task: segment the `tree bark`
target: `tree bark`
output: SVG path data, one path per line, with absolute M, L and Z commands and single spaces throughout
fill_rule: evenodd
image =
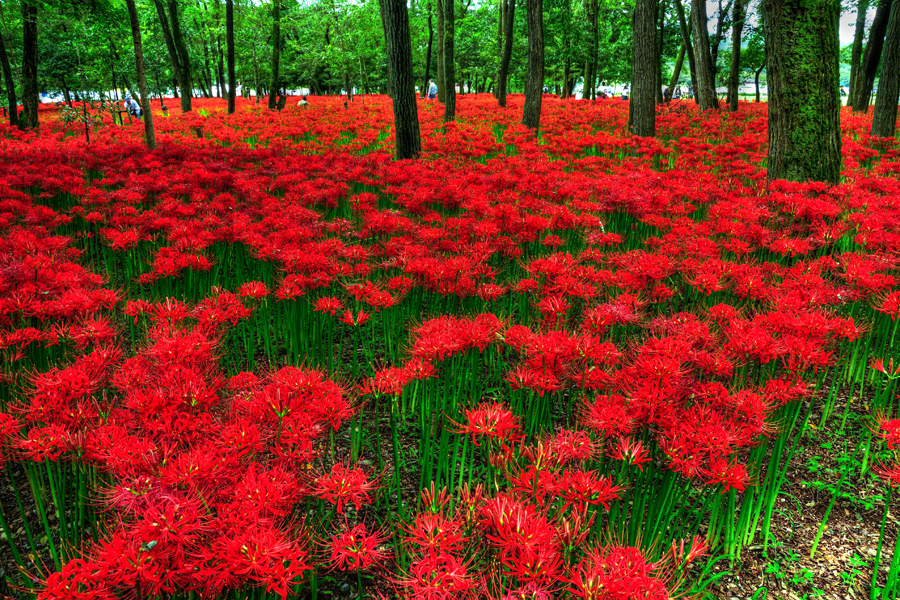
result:
M 664 46 L 665 30 L 665 22 L 666 0 L 661 0 L 657 6 L 659 26 L 656 49 L 656 78 L 654 86 L 655 92 L 656 102 L 661 104 L 664 100 L 662 86 L 662 55 Z
M 154 0 L 154 4 L 156 8 L 158 17 L 169 56 L 172 66 L 176 84 L 173 88 L 175 98 L 180 98 L 182 109 L 183 111 L 185 107 L 185 101 L 180 97 L 185 95 L 183 91 L 189 87 L 185 81 L 180 58 L 173 39 L 166 10 L 161 0 Z M 190 96 L 187 103 L 188 109 L 190 111 Z M 181 91 L 181 95 L 179 95 L 179 87 Z
M 675 0 L 675 4 L 684 45 L 685 45 L 687 58 L 688 58 L 691 82 L 691 85 L 694 91 L 694 97 L 695 103 L 700 103 L 696 93 L 697 88 L 697 84 L 695 59 L 689 26 L 686 18 L 681 0 Z
M 525 89 L 525 101 L 523 113 L 523 124 L 535 131 L 539 130 L 544 81 L 544 50 L 543 27 L 543 0 L 526 0 L 526 13 L 528 36 L 528 58 L 527 75 Z
M 589 14 L 591 34 L 590 39 L 590 53 L 586 68 L 587 72 L 585 79 L 585 86 L 588 91 L 587 99 L 596 100 L 597 60 L 599 45 L 599 34 L 598 30 L 599 12 L 598 0 L 589 0 L 589 5 L 590 9 Z
M 765 67 L 765 61 L 755 72 L 755 102 L 758 103 L 761 101 L 760 86 L 760 76 L 762 71 Z
M 657 78 L 656 0 L 636 0 L 633 16 L 632 74 L 632 87 L 629 102 L 629 128 L 632 134 L 643 137 L 655 137 L 655 106 L 656 94 L 654 90 Z
M 686 52 L 686 46 L 683 40 L 680 48 L 669 84 L 666 90 L 664 100 L 667 102 L 671 101 L 673 96 L 674 91 L 681 73 Z
M 701 111 L 710 110 L 718 110 L 719 106 L 715 86 L 715 72 L 711 57 L 707 26 L 708 22 L 705 0 L 692 0 L 691 21 L 693 33 L 693 40 L 697 86 L 695 90 L 699 100 L 699 107 Z
M 427 8 L 428 16 L 427 20 L 429 33 L 428 40 L 424 78 L 421 90 L 421 98 L 427 98 L 430 79 L 431 64 L 434 33 L 432 18 L 431 6 L 430 2 Z
M 438 40 L 437 55 L 437 75 L 438 101 L 442 103 L 445 101 L 446 83 L 445 79 L 444 50 L 445 23 L 444 0 L 436 0 L 438 20 L 437 25 Z
M 738 92 L 740 81 L 740 68 L 741 46 L 742 31 L 744 26 L 745 10 L 746 6 L 743 0 L 734 0 L 733 9 L 732 36 L 732 56 L 730 68 L 728 92 L 728 101 L 729 109 L 733 112 L 738 111 Z
M 412 64 L 412 50 L 407 6 L 405 0 L 384 0 L 382 7 L 389 48 L 388 65 L 394 84 L 394 94 L 392 98 L 394 117 L 397 159 L 413 159 L 418 157 L 421 151 L 421 143 L 415 91 L 415 80 Z
M 169 15 L 171 20 L 173 41 L 181 67 L 182 75 L 181 88 L 181 108 L 183 112 L 188 112 L 192 110 L 191 101 L 193 94 L 193 85 L 191 73 L 191 63 L 189 53 L 179 20 L 176 0 L 168 0 Z
M 498 106 L 505 107 L 507 102 L 507 93 L 509 69 L 513 45 L 514 20 L 516 0 L 500 0 L 505 4 L 504 13 L 504 45 L 498 74 L 497 87 Z
M 866 113 L 871 101 L 871 96 L 884 44 L 884 39 L 891 10 L 892 0 L 880 0 L 876 12 L 869 35 L 860 69 L 858 70 L 854 96 L 849 99 L 854 113 Z
M 841 8 L 839 0 L 763 0 L 762 17 L 767 58 L 768 104 L 768 177 L 770 181 L 778 179 L 803 182 L 811 180 L 836 184 L 840 179 L 841 159 L 839 72 L 839 52 L 838 23 Z
M 721 0 L 719 2 L 719 13 L 717 19 L 716 32 L 711 45 L 711 61 L 713 69 L 713 77 L 717 72 L 717 63 L 719 48 L 723 38 L 723 29 L 725 20 L 727 17 L 728 11 L 731 10 L 734 0 L 729 0 L 723 8 Z
M 23 22 L 23 63 L 22 70 L 23 120 L 18 126 L 34 130 L 39 127 L 38 117 L 39 95 L 37 76 L 37 68 L 38 54 L 37 41 L 38 29 L 37 25 L 38 7 L 23 0 L 21 7 Z
M 144 61 L 140 28 L 135 0 L 125 0 L 128 11 L 134 47 L 138 85 L 143 113 L 145 139 L 148 149 L 152 150 L 156 148 L 156 144 L 151 107 L 151 101 L 147 81 Z
M 856 23 L 854 39 L 852 47 L 848 96 L 848 100 L 854 96 L 858 72 L 862 55 L 863 41 L 865 34 L 866 14 L 868 10 L 869 0 L 859 0 L 858 5 L 858 11 Z
M 271 75 L 268 105 L 268 109 L 275 109 L 277 105 L 277 95 L 279 87 L 279 76 L 280 56 L 281 36 L 280 27 L 281 21 L 280 0 L 273 0 L 272 16 L 273 20 L 272 31 L 272 38 L 273 44 L 271 66 Z
M 8 55 L 5 48 L 4 36 L 0 33 L 0 66 L 2 66 L 3 73 L 7 94 L 7 101 L 9 109 L 9 120 L 11 126 L 17 126 L 17 101 L 15 88 L 15 84 Z
M 236 82 L 235 59 L 234 24 L 234 0 L 226 0 L 226 39 L 227 51 L 228 73 L 228 114 L 234 114 L 236 106 Z
M 444 101 L 444 122 L 454 121 L 456 117 L 456 83 L 455 60 L 455 0 L 443 0 L 444 16 L 444 39 L 443 43 L 444 53 L 444 78 L 446 87 Z
M 898 109 L 898 95 L 900 95 L 900 1 L 894 1 L 891 10 L 881 65 L 879 88 L 875 103 L 871 134 L 877 136 L 894 138 Z

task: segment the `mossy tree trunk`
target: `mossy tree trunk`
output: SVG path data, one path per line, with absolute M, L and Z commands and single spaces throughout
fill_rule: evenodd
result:
M 890 0 L 880 0 L 877 7 L 861 64 L 857 72 L 854 89 L 854 94 L 850 97 L 849 102 L 854 112 L 864 113 L 868 111 L 875 80 L 884 45 L 884 39 L 888 24 L 892 4 L 897 3 Z
M 894 1 L 891 11 L 882 60 L 879 90 L 876 99 L 871 134 L 884 137 L 894 137 L 898 110 L 898 95 L 900 95 L 900 1 Z
M 840 177 L 841 159 L 838 20 L 841 8 L 839 0 L 763 0 L 762 13 L 767 60 L 768 102 L 768 180 L 818 181 L 836 184 Z

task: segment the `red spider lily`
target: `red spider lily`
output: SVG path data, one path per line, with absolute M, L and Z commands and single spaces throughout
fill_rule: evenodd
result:
M 650 462 L 649 452 L 643 446 L 641 441 L 625 437 L 621 437 L 617 439 L 615 448 L 608 454 L 612 458 L 623 461 L 628 464 L 637 466 L 642 472 L 644 463 Z
M 344 571 L 355 571 L 366 570 L 383 562 L 389 554 L 383 545 L 388 536 L 382 531 L 368 533 L 364 524 L 357 524 L 351 529 L 334 534 L 326 545 L 329 551 L 329 558 L 334 568 Z
M 359 387 L 361 394 L 382 394 L 397 397 L 402 395 L 404 387 L 410 382 L 411 378 L 406 370 L 394 367 L 389 367 L 380 370 L 372 377 L 365 380 Z
M 893 464 L 887 465 L 879 460 L 877 465 L 872 465 L 872 471 L 879 477 L 889 484 L 893 488 L 900 487 L 900 461 L 895 457 Z
M 694 536 L 691 540 L 689 548 L 685 552 L 685 540 L 673 541 L 669 553 L 675 565 L 681 568 L 689 565 L 699 557 L 705 555 L 709 549 L 709 541 L 699 536 Z
M 596 506 L 601 505 L 608 510 L 610 502 L 619 498 L 618 494 L 622 488 L 613 484 L 610 478 L 601 476 L 593 471 L 575 470 L 577 471 L 564 470 L 559 476 L 555 484 L 556 493 L 565 501 L 561 511 L 565 511 L 570 505 L 576 512 L 583 513 L 587 506 Z
M 871 368 L 886 375 L 891 379 L 894 379 L 900 376 L 900 363 L 895 369 L 894 364 L 894 359 L 891 357 L 886 367 L 882 358 L 873 359 L 870 364 Z
M 241 297 L 248 298 L 252 298 L 258 300 L 268 296 L 269 292 L 264 282 L 254 281 L 241 284 L 238 293 Z
M 463 551 L 464 545 L 469 539 L 464 533 L 464 524 L 456 519 L 449 519 L 440 513 L 419 513 L 412 524 L 404 526 L 404 541 L 410 549 L 424 556 L 458 555 Z
M 340 299 L 332 297 L 324 297 L 317 299 L 314 303 L 314 310 L 318 312 L 327 313 L 333 316 L 340 310 L 344 309 L 344 306 Z
M 558 458 L 559 463 L 563 465 L 573 462 L 579 462 L 586 461 L 592 458 L 599 448 L 598 444 L 592 441 L 586 431 L 580 431 L 560 430 L 550 443 Z
M 427 555 L 423 558 L 415 561 L 411 564 L 407 575 L 398 579 L 397 583 L 400 587 L 403 596 L 428 600 L 442 600 L 474 598 L 478 596 L 480 587 L 477 582 L 469 572 L 472 566 L 470 562 L 466 562 L 447 554 L 442 554 L 435 556 Z
M 371 480 L 361 468 L 352 468 L 340 463 L 335 463 L 329 472 L 318 475 L 315 480 L 312 494 L 335 505 L 338 513 L 343 515 L 345 506 L 350 503 L 354 505 L 357 511 L 365 504 L 371 503 L 370 493 L 379 487 L 379 479 Z
M 355 316 L 352 311 L 347 309 L 338 320 L 352 326 L 360 326 L 369 321 L 370 315 L 364 311 L 360 310 Z
M 474 445 L 480 446 L 479 438 L 495 439 L 505 446 L 521 439 L 522 435 L 520 426 L 517 419 L 510 410 L 500 403 L 483 403 L 472 409 L 466 409 L 467 422 L 465 426 L 459 426 L 457 433 L 471 436 Z
M 614 547 L 592 547 L 579 564 L 574 567 L 569 582 L 573 585 L 566 590 L 575 597 L 587 600 L 596 600 L 602 598 L 632 598 L 636 596 L 653 600 L 665 600 L 671 596 L 666 588 L 667 580 L 665 572 L 658 563 L 649 563 L 637 548 Z M 661 572 L 662 577 L 657 575 Z

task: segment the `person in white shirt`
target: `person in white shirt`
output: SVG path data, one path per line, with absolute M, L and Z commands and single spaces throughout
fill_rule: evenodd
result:
M 124 101 L 125 107 L 131 115 L 138 118 L 142 118 L 143 111 L 139 103 L 133 99 L 129 94 Z

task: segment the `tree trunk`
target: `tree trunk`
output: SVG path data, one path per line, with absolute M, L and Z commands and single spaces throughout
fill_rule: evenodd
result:
M 689 26 L 686 18 L 681 0 L 675 0 L 676 11 L 677 11 L 683 42 L 686 48 L 686 54 L 688 58 L 691 82 L 691 85 L 694 91 L 694 97 L 695 103 L 700 103 L 696 93 L 697 87 L 697 83 L 695 59 Z
M 431 7 L 430 2 L 427 8 L 428 16 L 427 20 L 429 33 L 428 38 L 424 79 L 421 91 L 421 98 L 427 98 L 430 79 L 430 72 L 431 68 L 432 52 L 434 34 Z
M 11 126 L 17 126 L 17 101 L 15 89 L 15 83 L 5 45 L 4 36 L 0 33 L 0 66 L 2 66 L 3 73 L 7 94 L 7 101 L 9 109 L 9 120 Z
M 869 35 L 860 69 L 858 70 L 854 96 L 849 99 L 853 112 L 862 113 L 867 112 L 871 100 L 871 96 L 883 48 L 885 35 L 891 10 L 891 0 L 880 0 Z
M 669 84 L 666 90 L 664 100 L 667 102 L 671 101 L 673 96 L 674 91 L 681 73 L 686 52 L 686 46 L 683 40 L 680 48 Z
M 743 31 L 746 4 L 741 0 L 734 0 L 733 11 L 732 36 L 732 56 L 730 68 L 728 94 L 728 101 L 729 109 L 733 112 L 738 111 L 738 91 L 740 83 L 740 64 L 742 29 Z
M 505 4 L 504 15 L 504 47 L 498 74 L 497 87 L 497 95 L 499 107 L 506 107 L 509 69 L 513 45 L 514 20 L 516 0 L 500 0 Z
M 72 102 L 71 98 L 70 89 L 67 83 L 66 79 L 63 74 L 60 79 L 60 84 L 63 90 L 64 94 L 64 98 L 67 105 L 72 109 Z
M 766 67 L 764 62 L 755 72 L 755 102 L 758 103 L 761 101 L 760 86 L 760 77 L 762 70 Z
M 854 96 L 858 72 L 862 55 L 863 41 L 865 34 L 866 14 L 868 10 L 869 0 L 859 0 L 858 5 L 858 11 L 856 23 L 854 39 L 852 47 L 848 96 L 848 100 Z
M 37 23 L 38 7 L 23 1 L 21 5 L 23 24 L 23 50 L 22 83 L 23 106 L 24 112 L 23 121 L 18 124 L 21 128 L 35 129 L 39 127 L 38 117 L 39 95 L 37 76 L 37 67 L 38 55 L 37 40 L 38 28 Z
M 701 111 L 710 110 L 715 110 L 719 108 L 715 87 L 715 73 L 711 57 L 707 25 L 708 21 L 705 0 L 692 0 L 691 22 L 693 33 L 693 40 L 697 86 L 695 92 L 699 99 L 699 107 Z
M 421 143 L 415 92 L 415 80 L 412 64 L 412 49 L 406 0 L 384 0 L 382 6 L 385 25 L 390 51 L 388 55 L 388 65 L 394 85 L 393 105 L 397 159 L 410 159 L 417 158 L 421 151 Z
M 656 9 L 656 0 L 637 0 L 633 15 L 632 74 L 632 88 L 629 103 L 629 128 L 632 134 L 644 137 L 655 137 L 655 106 L 656 94 L 654 90 L 657 78 Z
M 525 101 L 523 113 L 523 124 L 535 131 L 539 130 L 544 81 L 544 50 L 543 27 L 543 0 L 526 0 L 526 13 L 528 37 L 528 58 L 527 75 L 525 87 Z
M 348 101 L 353 102 L 353 95 L 351 83 L 350 79 L 349 68 L 345 66 L 343 78 L 345 91 Z
M 661 104 L 664 100 L 662 86 L 662 64 L 663 60 L 662 56 L 665 36 L 665 30 L 664 26 L 665 22 L 666 0 L 662 0 L 657 6 L 659 26 L 656 49 L 656 64 L 655 73 L 656 77 L 654 86 L 656 102 Z
M 443 0 L 444 16 L 444 39 L 443 43 L 444 53 L 444 78 L 446 87 L 444 101 L 444 122 L 454 121 L 456 117 L 456 87 L 455 54 L 454 48 L 455 42 L 455 0 Z
M 234 25 L 234 0 L 226 0 L 226 36 L 228 71 L 228 114 L 234 114 L 236 106 L 236 83 L 235 60 Z
M 719 48 L 723 38 L 723 29 L 725 20 L 734 0 L 729 0 L 723 9 L 721 0 L 719 0 L 719 13 L 717 19 L 716 32 L 711 45 L 711 61 L 713 69 L 714 80 L 717 72 L 718 65 L 717 61 Z
M 272 38 L 273 44 L 271 66 L 271 71 L 270 88 L 268 102 L 268 109 L 275 109 L 277 105 L 277 93 L 279 86 L 279 75 L 280 57 L 281 35 L 280 31 L 281 17 L 281 12 L 280 8 L 281 0 L 273 0 L 272 17 L 273 21 L 272 30 Z
M 143 113 L 145 139 L 148 149 L 152 150 L 156 148 L 155 131 L 154 131 L 150 96 L 146 76 L 140 28 L 135 0 L 125 0 L 129 16 L 134 47 L 138 85 Z
M 172 67 L 175 80 L 173 87 L 175 98 L 180 98 L 178 90 L 181 89 L 181 96 L 185 96 L 184 92 L 188 87 L 182 70 L 181 61 L 176 48 L 169 24 L 169 20 L 164 6 L 161 0 L 153 0 L 155 5 Z M 181 105 L 183 111 L 185 108 L 185 100 L 181 97 Z M 190 97 L 188 93 L 187 110 L 190 110 Z
M 900 1 L 895 1 L 892 6 L 882 60 L 879 88 L 875 103 L 871 134 L 877 136 L 894 138 L 898 109 L 898 95 L 900 95 Z
M 762 17 L 767 58 L 768 104 L 768 178 L 803 182 L 812 180 L 837 184 L 840 178 L 841 156 L 839 73 L 839 51 L 838 24 L 841 4 L 835 0 L 763 0 Z
M 599 44 L 599 34 L 598 30 L 599 12 L 598 0 L 589 0 L 590 38 L 590 52 L 586 67 L 586 74 L 584 87 L 588 90 L 588 96 L 582 96 L 592 100 L 596 99 L 597 59 Z
M 181 88 L 181 108 L 183 112 L 188 112 L 192 110 L 191 101 L 193 94 L 193 84 L 191 74 L 191 62 L 187 46 L 182 31 L 178 14 L 176 0 L 168 0 L 169 15 L 171 20 L 173 41 L 181 67 L 182 75 Z
M 437 79 L 438 95 L 438 101 L 442 103 L 445 101 L 446 83 L 445 79 L 444 50 L 445 23 L 444 0 L 436 0 L 437 7 L 438 21 L 437 25 L 438 39 L 437 62 L 438 75 Z

